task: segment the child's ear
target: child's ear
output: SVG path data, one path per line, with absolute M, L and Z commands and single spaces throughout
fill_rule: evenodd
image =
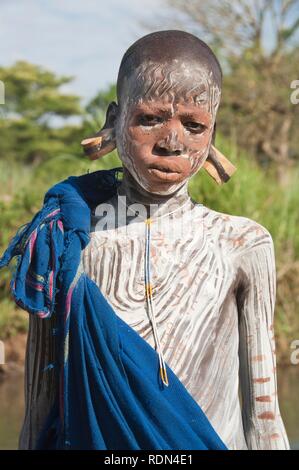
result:
M 219 185 L 224 183 L 228 181 L 237 168 L 217 149 L 216 149 L 214 145 L 216 134 L 216 123 L 215 123 L 213 131 L 211 147 L 210 148 L 209 154 L 206 160 L 203 165 L 205 169 L 209 174 Z
M 113 100 L 108 106 L 106 113 L 106 118 L 105 123 L 103 126 L 103 128 L 113 128 L 118 115 L 118 111 L 119 109 L 117 103 L 116 104 Z
M 108 107 L 106 113 L 106 119 L 102 129 L 92 136 L 81 141 L 85 154 L 92 160 L 98 159 L 111 152 L 116 148 L 115 133 L 115 124 L 118 114 L 118 106 L 115 102 L 111 102 Z

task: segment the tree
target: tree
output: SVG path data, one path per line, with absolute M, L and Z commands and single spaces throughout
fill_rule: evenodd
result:
M 24 61 L 19 61 L 9 67 L 0 67 L 0 79 L 5 85 L 5 104 L 1 105 L 2 111 L 0 122 L 0 136 L 1 142 L 0 155 L 1 159 L 18 161 L 28 163 L 37 163 L 52 156 L 67 152 L 78 152 L 79 146 L 74 136 L 78 134 L 78 126 L 67 124 L 67 118 L 82 116 L 83 111 L 80 105 L 79 97 L 64 93 L 60 90 L 61 86 L 69 83 L 73 77 L 57 77 L 54 73 L 44 69 L 40 66 L 30 64 Z

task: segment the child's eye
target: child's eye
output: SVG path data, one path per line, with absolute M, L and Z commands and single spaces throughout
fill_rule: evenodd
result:
M 184 125 L 188 130 L 194 133 L 201 133 L 205 131 L 206 127 L 206 126 L 200 123 L 192 121 L 187 121 L 189 122 L 185 122 Z
M 144 126 L 153 126 L 162 122 L 162 118 L 158 116 L 146 114 L 142 115 L 140 115 L 138 119 L 139 124 L 143 125 Z

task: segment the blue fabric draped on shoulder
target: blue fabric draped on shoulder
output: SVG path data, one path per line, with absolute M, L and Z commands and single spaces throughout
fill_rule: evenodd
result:
M 63 330 L 56 361 L 59 369 L 59 399 L 49 416 L 38 439 L 37 448 L 43 449 L 164 450 L 170 449 L 179 450 L 228 450 L 201 409 L 172 370 L 167 366 L 169 386 L 165 388 L 160 378 L 157 352 L 116 314 L 95 283 L 84 273 L 81 263 L 81 251 L 89 242 L 91 210 L 114 195 L 119 181 L 116 174 L 123 169 L 116 168 L 111 170 L 103 170 L 77 177 L 72 177 L 52 187 L 45 195 L 43 207 L 32 220 L 18 231 L 0 260 L 0 268 L 9 264 L 12 258 L 17 257 L 17 264 L 11 280 L 11 292 L 16 303 L 30 313 L 46 320 L 55 313 Z

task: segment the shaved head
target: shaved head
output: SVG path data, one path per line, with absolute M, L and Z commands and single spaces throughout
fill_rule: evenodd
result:
M 212 50 L 200 39 L 189 33 L 177 30 L 169 30 L 151 33 L 141 38 L 131 45 L 124 55 L 120 65 L 117 82 L 117 91 L 118 101 L 120 105 L 124 98 L 129 96 L 136 99 L 141 95 L 144 99 L 163 98 L 170 99 L 172 94 L 187 101 L 191 96 L 201 104 L 207 97 L 207 92 L 210 96 L 210 108 L 217 107 L 220 99 L 222 79 L 222 73 L 220 65 Z

